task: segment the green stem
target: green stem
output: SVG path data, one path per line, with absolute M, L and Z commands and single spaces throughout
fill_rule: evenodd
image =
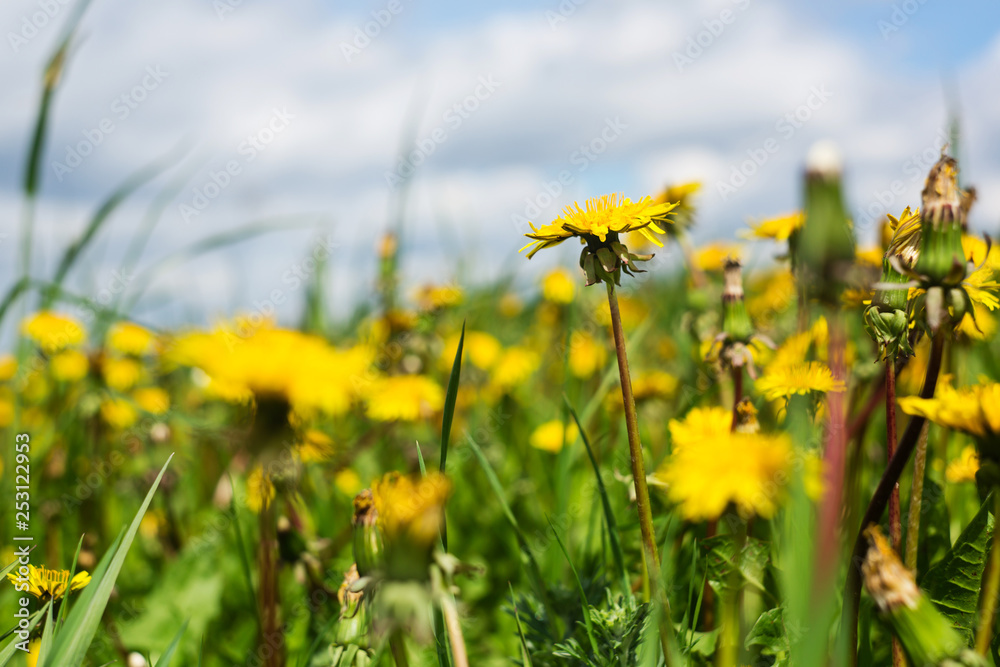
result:
M 916 578 L 917 569 L 917 554 L 924 479 L 926 466 L 928 433 L 929 423 L 925 422 L 920 434 L 914 457 L 914 476 L 911 486 L 911 492 L 904 563 Z
M 402 635 L 398 632 L 394 632 L 389 640 L 389 644 L 391 652 L 397 667 L 409 667 L 405 646 Z
M 893 457 L 889 461 L 869 504 L 858 530 L 848 567 L 843 608 L 844 621 L 841 626 L 848 634 L 848 654 L 850 667 L 857 667 L 858 617 L 861 589 L 860 569 L 866 550 L 866 539 L 862 533 L 869 524 L 878 523 L 885 509 L 891 493 L 916 446 L 925 418 L 914 416 L 910 420 Z M 940 371 L 946 334 L 940 332 L 934 335 L 924 383 L 920 396 L 925 399 L 933 397 Z
M 670 616 L 669 603 L 660 584 L 660 562 L 655 537 L 642 448 L 639 436 L 636 409 L 632 389 L 624 335 L 618 302 L 613 283 L 606 280 L 609 308 L 618 363 L 630 453 L 633 482 L 636 494 L 636 503 L 645 555 L 644 563 L 645 569 L 655 595 L 659 597 L 663 608 L 660 626 L 660 637 L 667 666 L 671 663 L 668 638 L 671 620 Z
M 895 451 L 897 439 L 896 416 L 896 397 L 894 363 L 894 358 L 890 355 L 885 362 L 885 401 L 887 448 L 887 461 L 891 460 Z M 892 548 L 898 553 L 901 549 L 902 541 L 899 484 L 893 486 L 889 501 L 889 529 Z M 905 667 L 906 661 L 902 644 L 897 636 L 892 636 L 892 667 Z M 911 498 L 909 519 L 908 546 L 911 540 L 914 517 L 914 492 L 919 497 L 922 492 L 922 475 L 919 490 L 917 489 L 918 483 L 915 476 L 911 489 Z M 917 500 L 918 506 L 917 512 L 919 515 L 919 500 Z M 919 461 L 919 447 L 917 459 Z
M 983 601 L 977 633 L 975 646 L 976 650 L 981 656 L 986 657 L 992 636 L 992 632 L 997 604 L 997 596 L 1000 591 L 1000 530 L 996 529 L 995 522 L 990 554 L 981 597 Z M 994 521 L 1000 514 L 1000 489 L 995 488 L 993 492 L 994 502 Z

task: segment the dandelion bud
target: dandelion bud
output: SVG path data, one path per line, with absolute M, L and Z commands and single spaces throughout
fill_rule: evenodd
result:
M 967 648 L 961 636 L 918 588 L 910 571 L 906 569 L 877 526 L 873 524 L 864 531 L 870 546 L 861 567 L 864 584 L 883 617 L 890 625 L 906 651 L 910 664 L 919 666 L 938 665 L 986 665 L 982 658 Z
M 723 331 L 728 335 L 729 339 L 735 342 L 747 343 L 753 333 L 753 327 L 745 305 L 741 265 L 739 261 L 728 257 L 724 266 L 724 286 L 722 295 L 723 311 Z
M 815 293 L 824 301 L 833 304 L 838 303 L 840 290 L 855 256 L 855 241 L 847 216 L 842 194 L 841 163 L 837 149 L 830 142 L 820 142 L 813 146 L 808 155 L 805 179 L 805 220 L 797 242 L 795 263 L 809 278 Z
M 736 407 L 736 417 L 735 432 L 750 435 L 754 435 L 760 433 L 760 426 L 757 417 L 757 409 L 748 397 L 743 397 Z
M 961 240 L 968 210 L 974 196 L 963 193 L 958 187 L 958 164 L 952 157 L 942 156 L 929 172 L 922 194 L 921 217 L 921 250 L 915 269 L 929 285 L 956 286 L 966 277 L 966 263 Z
M 362 576 L 367 576 L 373 573 L 379 567 L 382 550 L 382 539 L 377 527 L 378 514 L 375 506 L 373 493 L 371 489 L 365 489 L 355 496 L 353 503 L 354 507 L 354 512 L 352 520 L 353 530 L 353 549 L 358 572 Z

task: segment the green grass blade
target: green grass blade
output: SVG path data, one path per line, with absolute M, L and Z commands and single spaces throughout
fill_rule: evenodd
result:
M 235 501 L 235 486 L 233 478 L 229 475 L 230 486 L 233 490 L 233 495 L 230 499 L 230 510 L 233 516 L 233 522 L 236 534 L 237 542 L 237 548 L 240 555 L 241 567 L 250 600 L 250 605 L 255 611 L 255 616 L 259 629 L 263 627 L 259 607 L 257 603 L 258 598 L 254 584 L 251 567 L 247 555 L 237 508 Z
M 17 651 L 16 644 L 16 637 L 0 651 L 0 667 L 5 667 L 13 657 Z M 33 631 L 42 617 L 48 610 L 51 606 L 51 602 L 47 602 L 44 608 L 34 614 L 30 621 L 27 629 L 29 633 Z
M 3 568 L 0 572 L 0 581 L 4 578 L 16 568 L 19 562 L 17 558 L 15 560 Z M 34 548 L 32 546 L 32 551 Z
M 72 581 L 73 577 L 77 574 L 77 566 L 80 552 L 82 548 L 82 544 L 84 536 L 81 535 L 72 563 L 70 570 L 69 580 Z M 60 622 L 64 621 L 67 613 L 69 605 L 65 604 L 61 605 L 59 617 Z
M 608 369 L 602 379 L 598 389 L 591 398 L 580 414 L 580 421 L 584 424 L 588 424 L 600 406 L 605 397 L 615 384 L 620 381 L 619 371 L 616 362 L 612 361 Z M 651 328 L 653 320 L 651 318 L 646 320 L 627 338 L 626 345 L 627 352 L 631 356 L 635 354 L 635 348 L 639 345 Z
M 179 645 L 181 639 L 188 626 L 189 621 L 185 620 L 181 627 L 167 648 L 157 661 L 154 667 L 169 667 L 173 657 Z
M 51 650 L 55 629 L 54 625 L 51 605 L 47 605 L 46 622 L 42 633 L 38 657 L 38 662 L 44 664 L 45 659 Z
M 533 667 L 522 625 L 521 623 L 512 585 L 508 582 L 510 590 L 512 604 L 514 611 L 514 616 L 519 637 L 523 663 L 525 667 Z
M 590 607 L 581 581 L 578 573 L 573 564 L 566 547 L 552 522 L 550 517 L 546 517 L 553 534 L 572 571 L 580 599 L 582 612 L 588 637 L 595 657 L 599 657 L 599 652 L 598 645 L 593 633 L 593 629 L 590 612 Z
M 29 278 L 25 276 L 16 281 L 8 290 L 0 304 L 0 323 L 1 325 L 11 307 L 16 303 L 17 299 L 29 289 L 31 282 Z
M 160 158 L 132 175 L 101 204 L 81 234 L 65 251 L 58 265 L 52 280 L 53 285 L 57 288 L 61 286 L 67 275 L 84 251 L 121 203 L 138 189 L 162 173 L 174 160 L 173 151 L 165 157 Z M 48 308 L 55 296 L 55 292 L 49 291 L 43 300 L 43 308 Z
M 419 446 L 419 441 L 415 441 L 416 451 L 417 451 L 418 465 L 422 476 L 426 475 L 426 467 L 425 462 L 420 445 Z
M 114 556 L 99 577 L 95 577 L 85 590 L 90 595 L 82 596 L 69 614 L 50 654 L 43 667 L 79 667 L 86 658 L 86 654 L 96 632 L 127 554 L 138 530 L 139 525 L 151 502 L 154 494 L 173 457 L 172 453 L 162 468 L 139 509 L 114 552 Z
M 439 470 L 443 473 L 446 469 L 447 458 L 450 434 L 456 403 L 460 380 L 462 355 L 463 353 L 466 324 L 463 320 L 462 329 L 449 380 L 443 411 L 440 462 Z
M 588 438 L 577 414 L 569 402 L 569 398 L 564 395 L 564 400 L 569 412 L 577 426 L 581 438 L 586 448 L 594 473 L 602 503 L 603 510 L 608 531 L 610 544 L 616 567 L 622 580 L 623 592 L 628 598 L 632 598 L 632 593 L 616 520 L 611 505 L 598 465 Z

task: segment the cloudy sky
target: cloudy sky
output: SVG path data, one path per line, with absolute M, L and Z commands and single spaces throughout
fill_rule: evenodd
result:
M 527 283 L 550 261 L 574 261 L 574 247 L 528 262 L 516 256 L 526 220 L 548 222 L 567 202 L 609 192 L 641 197 L 674 180 L 703 180 L 698 242 L 731 236 L 751 218 L 791 211 L 799 205 L 799 171 L 810 144 L 831 137 L 844 154 L 850 202 L 862 236 L 872 233 L 871 219 L 918 202 L 923 175 L 941 147 L 951 110 L 961 117 L 963 178 L 981 192 L 972 216 L 975 227 L 995 233 L 1000 225 L 1000 3 L 932 0 L 819 2 L 728 0 L 683 3 L 630 0 L 513 0 L 484 3 L 449 0 L 364 0 L 351 5 L 310 0 L 94 0 L 88 9 L 56 99 L 43 169 L 34 274 L 49 277 L 62 251 L 105 197 L 144 165 L 167 158 L 170 168 L 121 207 L 68 282 L 77 293 L 93 295 L 119 287 L 124 251 L 156 198 L 168 202 L 139 268 L 153 266 L 203 238 L 265 220 L 285 220 L 290 228 L 185 263 L 166 263 L 137 304 L 136 314 L 154 324 L 208 318 L 250 308 L 279 290 L 284 317 L 295 316 L 302 290 L 293 278 L 312 254 L 330 249 L 333 265 L 329 286 L 339 307 L 363 297 L 372 277 L 374 240 L 399 208 L 401 182 L 410 183 L 405 204 L 405 269 L 410 283 L 466 276 L 481 280 L 512 269 Z M 0 109 L 0 284 L 9 285 L 16 275 L 23 164 L 39 99 L 42 67 L 73 9 L 61 0 L 4 0 L 0 13 L 0 73 L 5 97 Z

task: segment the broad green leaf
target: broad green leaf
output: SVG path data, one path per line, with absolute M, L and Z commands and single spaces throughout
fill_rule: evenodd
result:
M 992 493 L 945 556 L 920 579 L 919 583 L 933 603 L 951 622 L 970 645 L 975 629 L 982 579 L 994 527 L 994 520 L 989 511 L 992 501 Z
M 709 583 L 713 589 L 720 593 L 731 585 L 729 574 L 735 566 L 743 581 L 762 592 L 767 592 L 764 583 L 764 575 L 769 559 L 769 545 L 757 539 L 749 538 L 737 557 L 735 541 L 732 536 L 724 535 L 702 540 L 699 545 L 705 554 L 704 564 L 707 569 Z
M 950 523 L 948 507 L 944 500 L 944 493 L 940 486 L 930 478 L 928 465 L 928 473 L 924 482 L 921 505 L 917 565 L 917 572 L 926 572 L 938 561 L 944 556 L 951 547 L 950 534 Z
M 768 656 L 780 656 L 787 655 L 790 650 L 790 640 L 784 625 L 783 610 L 780 606 L 766 611 L 759 617 L 754 625 L 747 634 L 744 645 L 747 650 L 753 650 L 753 647 L 760 647 L 760 654 Z
M 86 654 L 96 632 L 129 549 L 163 475 L 172 458 L 172 453 L 156 478 L 145 499 L 125 533 L 117 539 L 113 547 L 102 559 L 95 574 L 67 618 L 43 667 L 79 667 L 86 658 Z

